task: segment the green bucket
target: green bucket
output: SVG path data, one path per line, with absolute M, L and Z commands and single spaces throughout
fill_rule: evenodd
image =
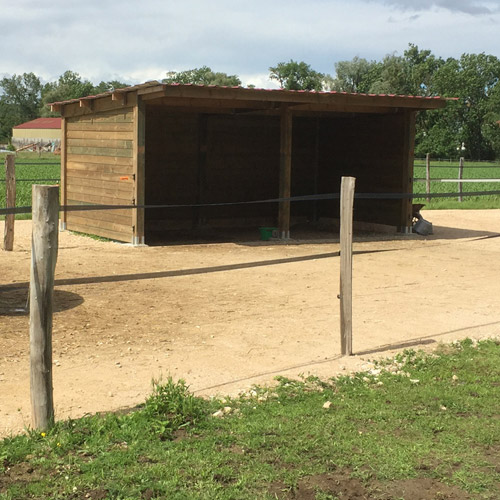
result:
M 268 241 L 273 235 L 277 229 L 278 228 L 272 227 L 261 227 L 259 228 L 261 239 L 261 240 L 266 241 Z

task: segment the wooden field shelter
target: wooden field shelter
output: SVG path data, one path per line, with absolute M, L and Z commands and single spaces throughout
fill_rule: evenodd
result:
M 419 110 L 443 108 L 447 101 L 442 98 L 252 89 L 248 88 L 166 84 L 150 82 L 94 96 L 51 104 L 51 108 L 62 115 L 61 170 L 61 205 L 111 204 L 116 205 L 189 205 L 240 202 L 339 192 L 341 176 L 356 176 L 356 191 L 364 193 L 411 193 L 413 189 L 413 156 L 416 114 Z M 212 227 L 277 226 L 280 238 L 288 238 L 293 221 L 316 221 L 322 218 L 339 218 L 339 200 L 310 201 L 192 207 L 132 209 L 61 212 L 61 227 L 136 244 L 147 243 L 153 232 L 207 226 Z M 412 204 L 410 199 L 360 200 L 355 203 L 354 219 L 358 221 L 392 226 L 404 232 L 412 231 Z

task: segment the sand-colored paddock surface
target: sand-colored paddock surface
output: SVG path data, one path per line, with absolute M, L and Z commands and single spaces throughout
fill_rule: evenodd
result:
M 500 210 L 422 212 L 434 224 L 434 236 L 355 237 L 353 301 L 353 357 L 340 358 L 339 309 L 339 243 L 328 234 L 317 240 L 292 240 L 288 243 L 259 241 L 257 229 L 253 241 L 138 247 L 99 241 L 62 231 L 56 273 L 54 326 L 53 330 L 54 392 L 56 419 L 60 419 L 135 405 L 144 401 L 153 377 L 183 378 L 197 394 L 234 394 L 255 384 L 270 382 L 277 374 L 295 376 L 301 373 L 329 377 L 344 371 L 360 369 L 371 358 L 388 356 L 404 346 L 428 348 L 437 343 L 464 337 L 483 338 L 500 334 Z M 29 368 L 29 318 L 24 310 L 29 280 L 31 221 L 16 221 L 14 252 L 0 251 L 0 435 L 15 433 L 30 425 Z

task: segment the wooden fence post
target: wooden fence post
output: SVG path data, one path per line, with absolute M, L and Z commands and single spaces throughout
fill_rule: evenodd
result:
M 59 186 L 32 185 L 32 247 L 30 281 L 30 384 L 32 419 L 32 428 L 44 430 L 51 426 L 54 420 L 52 376 L 52 323 L 54 278 L 58 247 L 58 228 Z
M 16 204 L 16 188 L 15 165 L 15 154 L 7 154 L 5 161 L 5 171 L 6 193 L 6 208 L 15 208 Z M 7 251 L 13 251 L 14 235 L 15 214 L 9 214 L 5 216 L 4 235 L 4 243 L 3 248 Z
M 458 191 L 459 195 L 458 197 L 458 201 L 461 202 L 463 201 L 462 192 L 462 184 L 461 180 L 463 179 L 464 157 L 460 157 L 459 163 L 458 180 L 459 178 L 458 187 Z
M 430 155 L 428 152 L 426 155 L 426 194 L 429 195 L 430 193 Z M 426 202 L 429 203 L 430 199 L 428 195 L 426 198 Z
M 341 355 L 352 355 L 352 263 L 353 211 L 355 181 L 355 177 L 342 177 L 341 185 L 340 212 L 341 216 L 340 229 L 340 307 L 341 351 Z

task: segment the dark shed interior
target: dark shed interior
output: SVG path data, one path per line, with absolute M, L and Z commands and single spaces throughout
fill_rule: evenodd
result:
M 149 205 L 170 204 L 228 203 L 272 199 L 277 198 L 279 193 L 280 133 L 280 117 L 267 115 L 195 113 L 165 110 L 162 106 L 147 105 L 146 114 L 145 204 Z M 403 192 L 405 182 L 401 167 L 407 161 L 404 140 L 405 133 L 404 114 L 343 113 L 330 116 L 294 116 L 292 124 L 291 196 L 297 196 L 339 192 L 341 177 L 347 175 L 356 177 L 356 191 L 361 192 Z M 278 213 L 277 203 L 192 208 L 174 208 L 146 210 L 146 239 L 153 232 L 158 236 L 163 231 L 208 227 L 277 226 Z M 355 206 L 355 220 L 396 226 L 400 226 L 401 200 L 357 200 Z M 323 218 L 334 219 L 339 217 L 339 200 L 291 202 L 291 222 L 316 222 Z

